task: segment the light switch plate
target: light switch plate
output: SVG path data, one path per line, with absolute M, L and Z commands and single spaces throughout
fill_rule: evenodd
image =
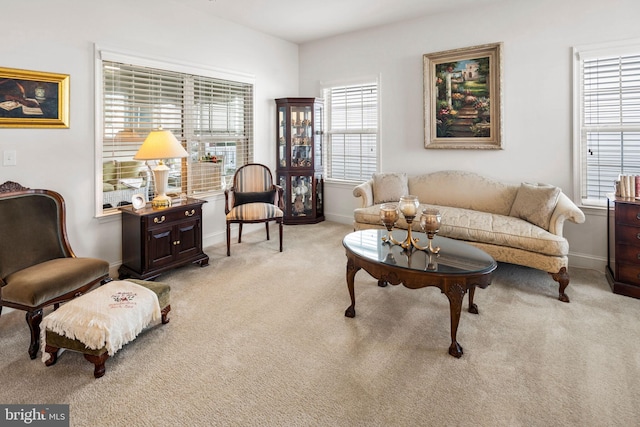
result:
M 16 150 L 4 150 L 3 153 L 3 165 L 6 166 L 15 166 L 17 163 L 17 157 Z

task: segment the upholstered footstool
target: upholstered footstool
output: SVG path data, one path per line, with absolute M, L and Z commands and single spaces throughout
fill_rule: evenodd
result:
M 109 356 L 113 356 L 123 346 L 134 339 L 150 323 L 160 318 L 163 324 L 169 323 L 168 315 L 170 308 L 170 286 L 164 283 L 131 279 L 121 281 L 112 281 L 84 295 L 70 301 L 44 318 L 41 324 L 41 344 L 43 348 L 42 360 L 48 367 L 56 363 L 60 349 L 68 349 L 82 353 L 86 360 L 94 364 L 94 378 L 101 378 L 105 373 L 105 363 Z

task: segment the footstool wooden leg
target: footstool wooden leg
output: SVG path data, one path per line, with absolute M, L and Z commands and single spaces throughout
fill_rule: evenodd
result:
M 109 356 L 107 352 L 97 356 L 88 354 L 84 354 L 84 358 L 95 365 L 94 372 L 94 378 L 98 378 L 102 377 L 105 373 L 106 368 L 105 367 L 105 363 Z
M 161 310 L 162 318 L 162 324 L 166 324 L 169 323 L 170 319 L 169 320 L 168 315 L 171 309 L 170 305 L 167 305 L 166 307 Z
M 57 361 L 58 354 L 59 348 L 48 345 L 45 345 L 45 352 L 49 354 L 50 356 L 48 360 L 45 363 L 46 366 L 50 366 L 56 363 Z

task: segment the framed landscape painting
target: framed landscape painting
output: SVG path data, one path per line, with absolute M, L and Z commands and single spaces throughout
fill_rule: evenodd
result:
M 502 63 L 502 43 L 489 44 L 428 54 L 423 55 L 424 93 L 425 148 L 450 149 L 502 149 L 502 96 L 501 85 Z
M 21 128 L 43 127 L 50 128 L 69 128 L 69 76 L 65 74 L 60 74 L 5 68 L 0 68 L 0 127 Z

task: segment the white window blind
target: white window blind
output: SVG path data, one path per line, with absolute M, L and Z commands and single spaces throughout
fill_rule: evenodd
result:
M 326 149 L 326 174 L 328 179 L 356 181 L 363 181 L 369 179 L 377 171 L 378 159 L 378 109 L 378 82 L 328 87 L 323 90 L 323 96 L 325 100 L 326 122 L 328 127 Z
M 603 205 L 607 194 L 615 191 L 614 183 L 620 174 L 640 175 L 640 45 L 636 54 L 608 54 L 602 51 L 592 54 L 579 55 L 580 103 L 580 112 L 581 194 L 583 205 Z
M 183 193 L 194 196 L 220 191 L 239 166 L 253 161 L 253 84 L 112 61 L 102 60 L 102 121 L 103 125 L 102 154 L 103 164 L 112 163 L 122 165 L 117 176 L 135 176 L 140 166 L 131 160 L 149 132 L 160 127 L 172 131 L 190 154 L 187 159 L 172 159 L 167 163 L 171 169 L 169 180 L 169 192 L 178 195 Z M 129 201 L 107 193 L 106 184 L 103 193 L 103 209 L 107 210 Z M 108 170 L 103 168 L 103 181 L 107 179 Z M 153 198 L 152 185 L 147 196 Z M 120 197 L 127 195 L 125 190 Z

